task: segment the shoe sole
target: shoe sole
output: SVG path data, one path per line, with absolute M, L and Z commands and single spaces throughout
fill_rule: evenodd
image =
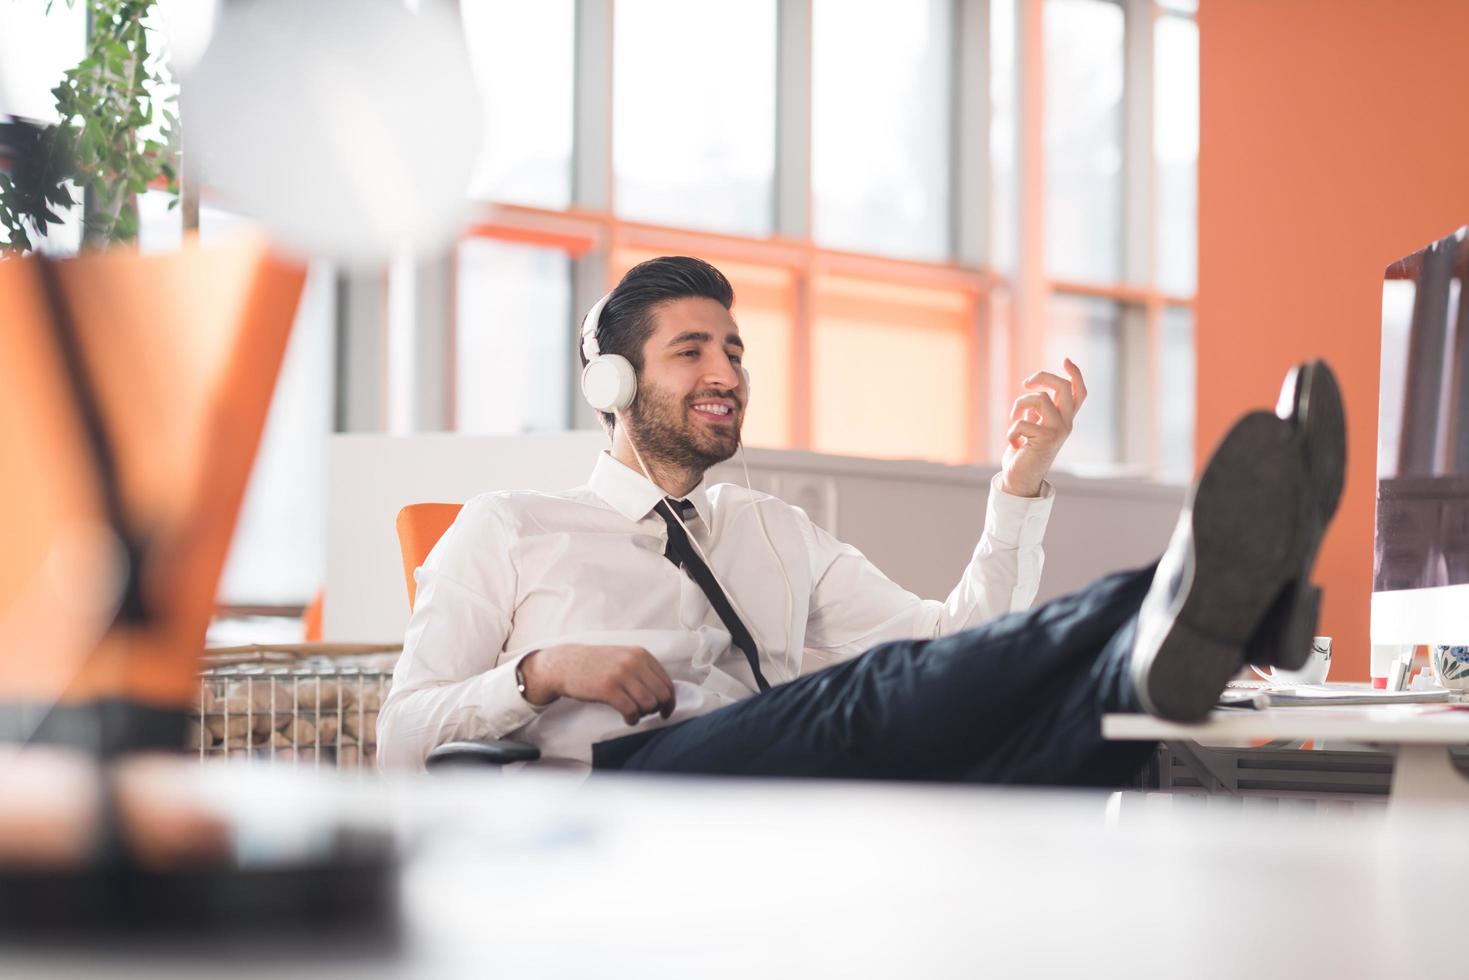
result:
M 1176 721 L 1195 721 L 1207 716 L 1227 682 L 1243 664 L 1247 644 L 1267 613 L 1298 580 L 1305 552 L 1306 476 L 1292 426 L 1272 413 L 1255 412 L 1240 419 L 1217 448 L 1194 489 L 1186 515 L 1193 542 L 1192 574 L 1169 610 L 1170 621 L 1155 649 L 1134 651 L 1133 672 L 1136 691 L 1145 708 L 1155 715 Z
M 1308 583 L 1322 536 L 1339 504 L 1345 478 L 1345 415 L 1339 387 L 1327 363 L 1315 360 L 1293 369 L 1290 404 L 1279 406 L 1277 411 L 1288 410 L 1294 419 L 1315 505 L 1314 529 L 1296 585 L 1284 591 L 1266 615 L 1247 654 L 1248 660 L 1261 666 L 1277 666 L 1286 670 L 1300 669 L 1307 662 L 1318 623 L 1321 589 Z
M 1345 412 L 1339 388 L 1331 369 L 1320 360 L 1306 364 L 1301 385 L 1305 400 L 1299 402 L 1298 410 L 1303 422 L 1306 459 L 1321 529 L 1325 528 L 1337 511 L 1344 483 L 1346 456 L 1345 433 Z
M 1277 666 L 1285 670 L 1298 670 L 1306 664 L 1316 632 L 1322 592 L 1320 588 L 1308 583 L 1316 549 L 1312 547 L 1303 567 L 1300 578 L 1285 589 L 1270 608 L 1247 649 L 1247 661 L 1258 666 Z

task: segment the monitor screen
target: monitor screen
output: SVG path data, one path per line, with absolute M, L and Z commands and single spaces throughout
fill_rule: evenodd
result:
M 1386 271 L 1382 297 L 1382 328 L 1372 622 L 1373 643 L 1469 643 L 1469 452 L 1469 307 L 1462 289 L 1469 268 L 1469 228 L 1462 229 L 1392 264 Z

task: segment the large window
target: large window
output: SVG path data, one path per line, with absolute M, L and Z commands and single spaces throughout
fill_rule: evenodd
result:
M 466 402 L 466 359 L 480 359 L 469 338 L 529 352 L 549 336 L 571 335 L 582 312 L 637 261 L 661 254 L 696 254 L 714 261 L 732 280 L 755 383 L 747 430 L 749 444 L 868 456 L 985 463 L 1000 457 L 1009 408 L 1025 376 L 1071 357 L 1083 367 L 1092 394 L 1058 467 L 1186 479 L 1192 468 L 1194 239 L 1198 129 L 1198 36 L 1189 0 L 751 0 L 582 0 L 573 18 L 559 5 L 525 47 L 551 54 L 513 54 L 560 65 L 573 49 L 575 82 L 524 86 L 546 131 L 573 132 L 570 169 L 576 175 L 569 205 L 549 207 L 494 187 L 474 236 L 506 241 L 503 251 L 476 246 L 459 252 L 458 427 L 509 432 L 532 424 L 513 383 L 476 408 Z M 539 388 L 571 401 L 571 424 L 595 424 L 574 397 L 576 364 L 569 344 L 555 376 L 538 377 Z M 518 21 L 508 6 L 486 5 L 472 26 L 487 36 Z M 545 253 L 533 270 L 524 265 L 537 247 Z

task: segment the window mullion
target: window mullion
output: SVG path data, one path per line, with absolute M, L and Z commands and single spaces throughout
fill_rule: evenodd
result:
M 573 115 L 573 204 L 585 210 L 610 214 L 613 210 L 612 128 L 613 118 L 613 0 L 576 0 Z M 580 395 L 580 363 L 576 353 L 582 316 L 608 288 L 610 234 L 595 248 L 572 264 L 572 322 L 566 325 L 569 351 L 564 363 L 571 376 L 567 388 L 571 402 L 569 409 L 573 429 L 596 429 L 601 421 Z
M 949 231 L 951 257 L 964 267 L 981 268 L 991 264 L 991 160 L 989 142 L 991 127 L 990 0 L 954 0 L 951 28 L 950 169 L 951 221 Z M 989 330 L 992 326 L 987 299 L 982 295 L 972 300 L 967 414 L 970 421 L 969 445 L 972 460 L 979 463 L 988 457 L 990 390 L 986 383 L 988 372 Z
M 574 204 L 585 210 L 607 212 L 613 210 L 612 147 L 612 110 L 613 0 L 576 0 L 575 19 L 573 106 L 572 192 Z
M 811 114 L 812 0 L 778 0 L 777 15 L 776 95 L 775 228 L 777 234 L 791 239 L 804 240 L 810 236 Z
M 989 48 L 990 0 L 955 0 L 953 8 L 951 78 L 952 89 L 950 142 L 951 154 L 950 182 L 952 223 L 950 228 L 951 254 L 961 265 L 978 268 L 990 265 L 991 185 L 991 161 L 989 147 L 991 102 L 990 93 L 991 70 Z
M 387 376 L 387 272 L 384 268 L 364 271 L 344 270 L 337 275 L 336 405 L 334 430 L 343 433 L 385 431 L 388 413 L 385 381 Z
M 1153 135 L 1154 72 L 1153 11 L 1152 0 L 1125 0 L 1124 80 L 1124 135 L 1123 158 L 1124 184 L 1124 220 L 1122 226 L 1124 254 L 1124 278 L 1129 283 L 1154 287 L 1156 282 L 1156 228 Z
M 1124 39 L 1123 243 L 1124 277 L 1129 284 L 1145 286 L 1150 296 L 1156 291 L 1156 239 L 1157 233 L 1154 152 L 1154 44 L 1152 0 L 1125 0 Z M 1159 414 L 1156 394 L 1162 389 L 1157 373 L 1160 364 L 1157 304 L 1150 302 L 1141 307 L 1128 308 L 1120 336 L 1124 383 L 1121 444 L 1124 463 L 1144 465 L 1155 471 L 1159 457 L 1156 431 Z
M 777 235 L 801 243 L 809 255 L 811 228 L 812 36 L 813 0 L 777 0 L 777 56 L 774 229 Z M 796 267 L 792 295 L 790 363 L 787 430 L 793 448 L 810 447 L 811 421 L 811 265 L 809 258 Z
M 414 353 L 412 373 L 412 431 L 448 431 L 453 428 L 455 379 L 454 350 L 454 298 L 455 278 L 453 266 L 458 251 L 450 248 L 415 264 L 413 272 L 415 279 L 413 314 Z

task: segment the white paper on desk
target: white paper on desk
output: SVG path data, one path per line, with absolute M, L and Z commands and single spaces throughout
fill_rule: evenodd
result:
M 1318 685 L 1301 685 L 1288 687 L 1274 688 L 1261 693 L 1266 704 L 1270 706 L 1293 706 L 1317 704 L 1345 705 L 1439 703 L 1451 701 L 1450 693 L 1444 689 L 1425 691 L 1391 691 L 1366 687 Z

